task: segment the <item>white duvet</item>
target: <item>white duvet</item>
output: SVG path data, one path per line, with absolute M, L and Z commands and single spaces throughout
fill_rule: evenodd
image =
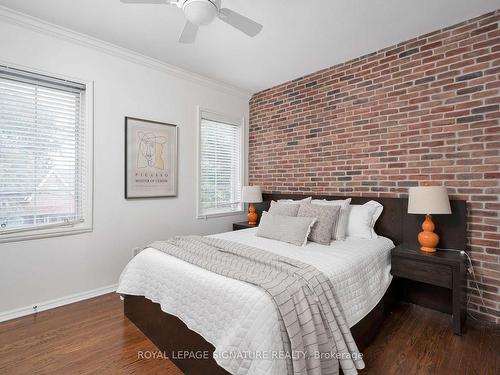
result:
M 215 347 L 214 357 L 219 365 L 234 375 L 286 375 L 286 362 L 272 357 L 278 355 L 283 349 L 276 308 L 270 296 L 264 291 L 256 286 L 215 274 L 148 247 L 131 260 L 122 273 L 117 293 L 143 296 L 161 305 L 163 311 L 178 317 L 192 330 L 198 333 Z M 344 241 L 335 241 L 329 246 L 309 242 L 303 247 L 255 236 L 256 228 L 213 235 L 215 237 L 242 243 L 270 251 L 311 264 L 328 276 L 335 287 L 334 294 L 350 328 L 371 311 L 381 299 L 391 282 L 390 265 L 390 251 L 394 246 L 391 240 L 384 237 L 372 240 L 348 238 Z

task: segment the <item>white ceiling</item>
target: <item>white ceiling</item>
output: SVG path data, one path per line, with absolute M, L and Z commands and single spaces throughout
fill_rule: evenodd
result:
M 256 37 L 250 38 L 218 20 L 200 30 L 197 40 L 193 45 L 178 44 L 178 38 L 184 24 L 184 18 L 181 10 L 174 5 L 126 5 L 117 0 L 0 0 L 0 4 L 13 9 L 129 49 L 196 73 L 255 92 L 380 49 L 414 37 L 485 13 L 500 8 L 500 0 L 259 0 L 222 0 L 222 5 L 239 12 L 263 24 L 265 29 Z

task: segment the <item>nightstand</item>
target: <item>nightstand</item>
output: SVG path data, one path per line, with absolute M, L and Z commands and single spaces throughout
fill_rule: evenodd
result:
M 421 305 L 452 314 L 453 318 L 453 332 L 459 336 L 462 332 L 462 328 L 466 315 L 465 307 L 466 289 L 466 257 L 454 251 L 439 250 L 435 253 L 423 253 L 417 245 L 399 245 L 392 250 L 391 258 L 392 268 L 391 272 L 396 278 L 396 284 L 402 299 Z
M 233 231 L 244 229 L 253 228 L 257 227 L 259 225 L 251 225 L 247 221 L 243 222 L 233 223 Z

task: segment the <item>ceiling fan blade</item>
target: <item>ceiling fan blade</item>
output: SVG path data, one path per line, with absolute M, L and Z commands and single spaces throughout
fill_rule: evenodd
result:
M 171 2 L 170 0 L 121 0 L 122 3 L 131 4 L 167 4 Z
M 241 31 L 247 35 L 251 37 L 255 36 L 262 30 L 263 26 L 260 24 L 238 13 L 227 8 L 221 8 L 218 17 L 223 21 Z
M 180 43 L 189 44 L 194 42 L 195 41 L 198 30 L 198 26 L 188 21 L 186 21 L 186 23 L 179 40 Z

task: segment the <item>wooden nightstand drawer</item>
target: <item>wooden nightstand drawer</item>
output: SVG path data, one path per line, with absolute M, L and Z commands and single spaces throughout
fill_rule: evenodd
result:
M 396 277 L 395 282 L 398 287 L 400 299 L 444 312 L 452 312 L 453 318 L 453 333 L 460 335 L 462 331 L 462 326 L 465 320 L 465 311 L 464 307 L 466 299 L 465 288 L 467 281 L 465 256 L 458 251 L 439 251 L 430 254 L 422 252 L 416 244 L 400 244 L 391 251 L 392 274 Z
M 392 257 L 392 266 L 391 273 L 395 276 L 403 277 L 409 279 L 443 287 L 452 289 L 452 270 L 449 266 L 409 259 L 401 257 Z

